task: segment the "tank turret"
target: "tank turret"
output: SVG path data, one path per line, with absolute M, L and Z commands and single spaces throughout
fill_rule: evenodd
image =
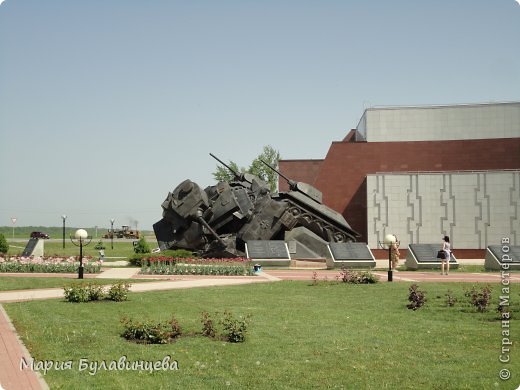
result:
M 241 186 L 251 191 L 255 198 L 266 194 L 270 192 L 267 184 L 257 176 L 246 172 L 241 173 L 236 171 L 217 157 L 211 153 L 208 154 L 222 165 L 232 173 L 234 177 L 232 181 L 229 183 L 232 187 Z
M 262 160 L 259 160 L 264 164 L 279 175 L 281 177 L 286 180 L 288 184 L 291 191 L 295 191 L 300 193 L 321 204 L 322 202 L 322 193 L 317 189 L 309 184 L 301 182 L 297 182 L 290 179 L 281 173 L 276 169 L 269 164 Z
M 297 182 L 285 176 L 265 161 L 261 160 L 264 164 L 288 182 L 289 188 L 289 192 L 280 192 L 272 197 L 276 199 L 287 201 L 290 212 L 297 221 L 296 226 L 304 226 L 325 240 L 331 242 L 341 242 L 354 241 L 361 235 L 353 230 L 342 215 L 336 211 L 322 204 L 322 192 L 309 184 L 301 182 Z

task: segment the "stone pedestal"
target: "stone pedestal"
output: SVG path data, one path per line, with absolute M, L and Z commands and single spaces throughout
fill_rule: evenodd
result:
M 28 257 L 32 256 L 37 257 L 43 257 L 44 255 L 44 241 L 43 239 L 35 238 L 31 238 L 27 244 L 22 254 L 23 257 Z

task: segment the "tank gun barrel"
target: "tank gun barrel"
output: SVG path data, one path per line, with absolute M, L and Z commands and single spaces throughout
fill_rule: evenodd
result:
M 200 210 L 201 209 L 197 210 L 197 219 L 216 239 L 225 249 L 226 245 L 225 243 L 220 237 L 204 219 L 202 215 L 202 211 Z
M 274 168 L 269 164 L 261 159 L 259 160 L 268 167 L 275 172 L 284 179 L 286 180 L 291 190 L 295 190 L 297 187 L 297 183 L 284 175 L 276 169 Z
M 217 157 L 211 153 L 209 153 L 209 155 L 219 162 L 222 165 L 230 171 L 235 177 L 235 178 L 242 179 L 243 175 L 238 173 L 228 165 L 221 160 Z

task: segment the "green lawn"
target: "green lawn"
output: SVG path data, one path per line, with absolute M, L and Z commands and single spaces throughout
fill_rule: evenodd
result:
M 420 284 L 428 299 L 427 305 L 416 312 L 406 309 L 409 283 L 382 283 L 375 285 L 350 285 L 320 282 L 316 287 L 309 282 L 292 281 L 241 286 L 192 289 L 132 294 L 126 303 L 102 302 L 74 304 L 59 300 L 52 300 L 4 304 L 21 337 L 36 360 L 72 361 L 72 369 L 64 371 L 51 370 L 44 376 L 51 389 L 89 388 L 94 389 L 223 389 L 228 388 L 275 389 L 345 388 L 358 389 L 405 388 L 434 389 L 515 389 L 520 382 L 520 351 L 514 346 L 508 364 L 499 363 L 502 327 L 494 310 L 498 302 L 499 284 L 493 285 L 493 309 L 487 313 L 477 313 L 465 303 L 464 290 L 472 286 L 452 283 Z M 200 313 L 204 310 L 222 312 L 227 309 L 238 315 L 252 314 L 252 321 L 245 343 L 231 344 L 199 337 L 185 337 L 171 345 L 136 345 L 121 339 L 120 317 L 127 316 L 136 319 L 167 320 L 173 312 L 186 333 L 200 331 Z M 101 371 L 89 376 L 89 370 L 79 371 L 80 359 L 96 362 L 117 360 L 124 355 L 128 361 L 158 361 L 169 355 L 178 361 L 178 371 Z M 514 305 L 514 317 L 519 318 L 520 287 L 516 284 L 509 295 Z M 459 304 L 451 308 L 446 307 L 444 298 L 449 288 L 459 300 Z M 503 382 L 497 377 L 501 368 L 508 368 L 514 374 L 509 381 Z M 518 318 L 511 321 L 511 339 L 519 340 Z
M 0 274 L 0 291 L 26 290 L 30 289 L 53 288 L 59 288 L 72 283 L 77 283 L 81 282 L 77 278 L 47 277 L 17 277 L 7 276 Z M 102 284 L 112 284 L 120 281 L 120 279 L 93 279 L 89 278 L 83 280 L 83 283 Z M 149 279 L 125 279 L 124 282 L 135 283 L 153 281 Z
M 59 239 L 63 237 L 63 230 L 61 216 L 58 218 L 61 226 L 48 227 L 50 226 L 15 226 L 13 231 L 13 226 L 0 226 L 0 234 L 3 234 L 7 239 L 16 238 L 28 239 L 32 231 L 38 231 L 46 233 L 53 239 Z M 66 226 L 65 235 L 67 241 L 71 235 L 74 235 L 74 232 L 81 227 L 73 227 Z M 97 237 L 99 238 L 106 234 L 110 230 L 106 227 L 98 227 L 97 232 Z M 96 229 L 93 225 L 92 227 L 82 227 L 80 228 L 86 229 L 88 233 L 95 237 L 96 233 Z M 149 236 L 154 234 L 153 231 L 143 230 L 139 233 Z M 114 225 L 114 229 L 120 229 L 122 226 Z
M 103 240 L 105 247 L 105 261 L 118 260 L 117 257 L 131 257 L 134 253 L 132 240 L 122 241 L 117 241 L 113 243 L 114 249 L 112 249 L 110 240 Z M 44 240 L 44 252 L 45 256 L 79 256 L 79 248 L 73 245 L 70 241 L 66 242 L 66 246 L 64 249 L 62 241 L 50 241 Z M 13 242 L 8 240 L 10 246 L 8 254 L 13 255 L 20 255 L 28 242 Z M 95 249 L 94 247 L 99 240 L 94 240 L 88 245 L 83 247 L 84 256 L 91 256 L 97 260 L 99 257 L 99 250 Z M 146 238 L 151 248 L 154 248 L 158 243 L 152 239 Z M 116 257 L 116 259 L 109 259 L 112 257 Z

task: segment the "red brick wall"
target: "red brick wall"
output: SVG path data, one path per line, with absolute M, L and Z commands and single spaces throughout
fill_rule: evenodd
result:
M 290 160 L 280 161 L 281 172 L 294 179 L 312 184 L 323 192 L 323 203 L 344 215 L 351 226 L 362 235 L 360 241 L 367 241 L 366 175 L 381 172 L 426 171 L 453 171 L 476 170 L 520 169 L 520 138 L 503 139 L 432 141 L 355 143 L 349 142 L 333 142 L 324 160 Z M 319 172 L 315 180 L 312 180 L 316 170 Z
M 314 185 L 315 180 L 318 176 L 321 165 L 324 160 L 280 160 L 279 163 L 280 172 L 292 180 L 306 183 Z M 288 191 L 288 184 L 283 178 L 279 177 L 279 191 Z

